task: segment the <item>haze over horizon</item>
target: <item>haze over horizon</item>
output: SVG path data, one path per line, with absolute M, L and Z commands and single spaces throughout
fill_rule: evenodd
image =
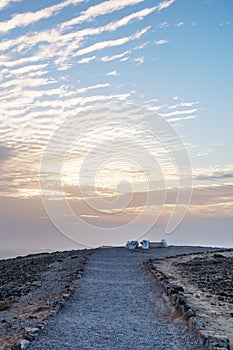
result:
M 0 103 L 1 109 L 0 138 L 0 167 L 1 171 L 0 196 L 0 240 L 0 258 L 27 252 L 74 249 L 91 246 L 124 244 L 128 239 L 147 237 L 153 240 L 166 238 L 169 244 L 188 244 L 233 247 L 233 149 L 232 145 L 233 113 L 233 47 L 232 43 L 233 23 L 233 2 L 229 0 L 101 0 L 56 0 L 33 2 L 26 0 L 2 0 L 0 4 Z M 167 233 L 168 222 L 175 229 Z

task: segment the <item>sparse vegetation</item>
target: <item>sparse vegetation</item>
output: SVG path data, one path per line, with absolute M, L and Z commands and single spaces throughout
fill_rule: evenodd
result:
M 12 303 L 8 300 L 4 301 L 0 301 L 0 311 L 4 311 L 10 309 L 12 307 Z

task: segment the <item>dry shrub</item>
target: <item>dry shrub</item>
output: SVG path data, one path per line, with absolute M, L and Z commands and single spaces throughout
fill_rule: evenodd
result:
M 7 301 L 0 301 L 0 311 L 4 311 L 10 309 L 12 307 L 12 303 L 10 301 L 6 300 Z

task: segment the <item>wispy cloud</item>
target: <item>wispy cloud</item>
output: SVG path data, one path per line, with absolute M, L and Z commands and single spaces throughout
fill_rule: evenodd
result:
M 165 113 L 160 113 L 161 116 L 166 117 L 170 117 L 180 115 L 188 114 L 192 114 L 198 111 L 197 110 L 195 107 L 195 109 L 183 110 L 178 110 L 173 112 Z
M 211 149 L 207 149 L 203 150 L 203 149 L 198 152 L 197 152 L 196 156 L 199 157 L 204 157 L 208 155 L 213 152 L 213 151 L 212 147 Z
M 197 170 L 194 178 L 197 180 L 208 180 L 206 181 L 213 180 L 219 180 L 232 179 L 233 177 L 233 165 L 227 165 L 223 167 L 214 166 L 216 167 L 210 167 L 206 169 L 200 170 L 199 171 Z
M 143 56 L 139 57 L 138 57 L 134 59 L 135 62 L 139 64 L 140 64 L 144 63 L 144 59 L 145 60 Z
M 0 5 L 0 10 L 1 10 L 7 7 L 13 3 L 16 2 L 24 1 L 22 0 L 1 0 Z
M 178 22 L 175 26 L 179 28 L 180 27 L 184 26 L 186 24 L 183 22 Z
M 79 3 L 85 0 L 67 0 L 63 2 L 62 3 L 45 8 L 35 12 L 30 12 L 18 14 L 14 15 L 11 19 L 5 22 L 0 22 L 0 32 L 6 33 L 7 32 L 18 27 L 25 27 L 38 21 L 49 18 L 54 15 L 66 7 L 70 5 Z
M 130 50 L 129 50 L 122 52 L 122 53 L 110 56 L 104 56 L 100 58 L 101 61 L 106 62 L 112 61 L 118 59 L 119 59 L 131 53 L 132 51 Z
M 102 50 L 106 48 L 114 47 L 123 45 L 133 40 L 138 39 L 145 34 L 146 34 L 151 27 L 149 26 L 145 28 L 128 37 L 123 37 L 118 39 L 105 41 L 99 42 L 94 44 L 90 46 L 79 50 L 75 53 L 74 52 L 74 57 L 81 56 L 93 52 Z
M 98 58 L 102 61 L 105 62 L 109 62 L 115 60 L 120 59 L 120 61 L 128 60 L 129 59 L 129 55 L 136 51 L 144 49 L 148 44 L 148 42 L 146 42 L 144 43 L 136 46 L 129 50 L 124 51 L 118 54 L 113 55 L 109 56 L 105 56 Z M 125 57 L 126 56 L 128 57 Z
M 109 71 L 111 72 L 106 73 L 106 75 L 111 76 L 117 76 L 119 73 L 115 70 L 113 71 Z
M 1 119 L 0 133 L 4 148 L 0 149 L 1 157 L 4 158 L 5 186 L 4 193 L 11 192 L 17 192 L 17 196 L 38 193 L 38 179 L 34 180 L 38 174 L 40 160 L 48 140 L 56 129 L 67 119 L 77 116 L 78 112 L 85 110 L 89 107 L 110 102 L 133 103 L 138 92 L 136 84 L 131 76 L 132 81 L 124 81 L 122 67 L 134 70 L 137 64 L 143 63 L 148 53 L 144 48 L 153 44 L 155 37 L 149 38 L 154 34 L 150 27 L 144 20 L 148 15 L 160 16 L 160 11 L 167 9 L 174 1 L 157 2 L 153 7 L 147 7 L 145 0 L 115 0 L 103 1 L 93 7 L 88 1 L 78 0 L 63 0 L 58 4 L 34 12 L 28 11 L 14 15 L 8 20 L 0 23 L 0 31 L 6 34 L 10 32 L 8 38 L 0 43 L 1 57 L 0 89 Z M 159 111 L 168 118 L 181 120 L 191 118 L 191 105 L 180 105 L 171 111 L 165 106 L 160 106 Z M 65 9 L 67 15 L 71 7 L 81 2 L 84 10 L 76 13 L 70 12 L 70 17 L 55 16 Z M 9 185 L 9 179 L 15 171 L 17 165 L 17 173 Z M 10 157 L 5 157 L 8 149 L 13 149 L 15 153 L 10 153 Z M 188 109 L 184 115 L 180 112 L 182 108 Z M 34 23 L 41 21 L 35 27 L 37 31 L 34 30 Z M 88 142 L 86 139 L 83 146 L 87 147 Z M 53 25 L 47 21 L 51 17 Z M 160 44 L 165 43 L 165 39 L 161 39 Z M 160 23 L 159 20 L 148 23 Z M 141 116 L 133 115 L 140 120 Z M 17 28 L 21 30 L 10 31 Z M 151 146 L 151 140 L 147 145 Z M 95 21 L 98 16 L 99 20 Z
M 165 28 L 169 27 L 169 23 L 165 21 L 163 22 L 162 22 L 157 26 L 160 28 Z
M 83 58 L 79 61 L 77 62 L 80 64 L 84 64 L 89 63 L 97 58 L 95 57 L 97 56 L 90 56 L 92 57 L 87 57 Z
M 178 104 L 174 105 L 168 106 L 168 109 L 175 109 L 181 107 L 193 107 L 191 106 L 195 105 L 199 103 L 198 101 L 193 101 L 191 102 L 182 102 Z
M 0 44 L 0 50 L 5 52 L 6 50 L 14 47 L 14 49 L 20 52 L 26 49 L 34 47 L 43 42 L 43 50 L 41 50 L 35 55 L 28 57 L 21 58 L 22 62 L 18 60 L 10 61 L 6 56 L 3 60 L 4 65 L 8 67 L 29 62 L 30 63 L 47 59 L 50 56 L 57 56 L 55 61 L 58 66 L 60 66 L 59 70 L 64 70 L 69 68 L 70 64 L 66 63 L 72 55 L 81 45 L 85 39 L 93 35 L 100 35 L 101 33 L 114 31 L 129 24 L 133 20 L 141 20 L 156 10 L 159 6 L 150 8 L 146 8 L 126 16 L 115 22 L 111 22 L 101 27 L 83 29 L 65 34 L 62 34 L 61 29 L 56 28 L 51 30 L 42 31 L 34 34 L 23 35 L 15 39 L 6 40 Z M 80 60 L 81 63 L 89 63 L 88 57 L 84 60 Z M 122 2 L 119 8 L 125 4 L 127 2 Z M 105 8 L 104 3 L 99 4 Z M 66 22 L 62 23 L 65 27 Z M 113 8 L 117 10 L 117 7 Z
M 171 122 L 175 122 L 187 120 L 196 119 L 196 115 L 188 115 L 190 116 L 180 117 L 172 118 L 168 118 L 168 121 Z
M 99 16 L 111 13 L 119 10 L 127 6 L 131 6 L 139 3 L 145 0 L 119 0 L 117 1 L 113 0 L 109 0 L 101 3 L 100 4 L 89 7 L 86 11 L 83 11 L 81 15 L 78 17 L 66 22 L 61 25 L 61 29 L 66 29 L 77 24 L 81 24 L 81 23 L 90 21 Z
M 158 45 L 163 45 L 167 43 L 168 43 L 168 39 L 163 39 L 155 41 L 155 44 Z
M 160 11 L 169 7 L 176 1 L 174 0 L 169 0 L 161 2 L 158 6 L 158 10 Z

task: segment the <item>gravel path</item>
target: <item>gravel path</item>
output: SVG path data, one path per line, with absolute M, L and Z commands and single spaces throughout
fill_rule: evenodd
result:
M 171 310 L 162 295 L 161 289 L 145 270 L 141 266 L 141 262 L 149 258 L 162 257 L 200 251 L 204 251 L 207 248 L 189 247 L 170 247 L 166 249 L 133 252 L 122 248 L 116 248 L 100 249 L 90 256 L 84 275 L 77 283 L 76 291 L 60 313 L 49 324 L 36 341 L 32 342 L 31 349 L 36 350 L 64 350 L 87 350 L 91 349 L 114 350 L 134 349 L 183 350 L 197 350 L 201 349 L 197 344 L 195 338 L 181 321 L 169 321 Z

